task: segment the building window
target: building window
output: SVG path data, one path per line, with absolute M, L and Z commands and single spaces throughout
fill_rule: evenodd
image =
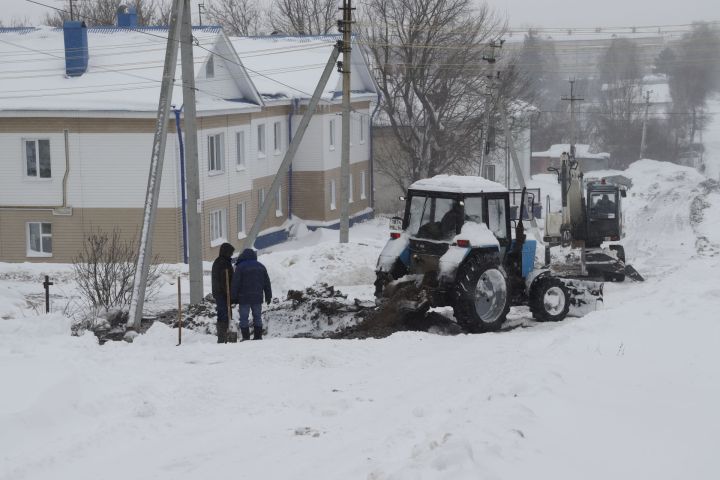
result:
M 208 59 L 207 63 L 206 64 L 206 78 L 213 78 L 214 76 L 214 56 L 211 54 Z
M 245 236 L 246 228 L 245 222 L 246 214 L 246 202 L 241 202 L 237 204 L 237 216 L 238 234 L 238 238 L 242 238 Z
M 335 180 L 330 180 L 330 207 L 331 211 L 336 209 L 336 184 Z
M 494 181 L 495 181 L 496 170 L 496 166 L 494 165 L 489 164 L 484 166 L 483 177 L 489 180 Z
M 276 217 L 280 217 L 283 216 L 282 199 L 282 189 L 280 186 L 277 191 L 275 201 L 276 205 L 276 209 L 275 211 Z
M 246 165 L 245 136 L 245 131 L 238 131 L 235 136 L 236 138 L 236 168 L 239 170 L 245 169 Z
M 280 122 L 279 122 L 274 122 L 274 152 L 277 153 L 281 152 L 282 148 L 281 124 Z
M 362 115 L 360 117 L 359 139 L 360 143 L 365 143 L 365 135 L 366 137 L 365 130 L 366 126 L 365 117 L 366 116 Z
M 211 247 L 215 247 L 227 241 L 226 231 L 226 222 L 227 214 L 225 209 L 218 210 L 210 211 L 210 233 Z
M 260 210 L 265 200 L 265 190 L 266 189 L 262 188 L 258 191 L 258 211 Z
M 330 149 L 334 149 L 335 147 L 335 119 L 331 119 L 329 122 L 329 145 Z
M 29 222 L 27 225 L 27 257 L 48 257 L 52 256 L 52 227 L 51 223 L 35 222 Z
M 260 123 L 257 127 L 257 144 L 258 156 L 265 156 L 265 125 Z
M 51 178 L 50 140 L 46 139 L 32 139 L 30 140 L 24 140 L 24 149 L 26 164 L 26 176 L 33 178 Z
M 208 169 L 210 173 L 218 173 L 223 171 L 224 148 L 224 144 L 223 140 L 224 136 L 222 133 L 208 136 Z
M 367 199 L 366 198 L 366 172 L 362 170 L 361 175 L 361 181 L 360 196 L 361 200 Z
M 353 177 L 352 173 L 349 174 L 348 185 L 348 200 L 351 204 L 354 200 L 354 192 Z

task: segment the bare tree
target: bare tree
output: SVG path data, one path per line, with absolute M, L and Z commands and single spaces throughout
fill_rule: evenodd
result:
M 611 43 L 599 63 L 598 68 L 601 85 L 598 105 L 589 108 L 594 135 L 594 143 L 610 153 L 614 166 L 624 168 L 638 158 L 642 126 L 640 115 L 643 109 L 642 100 L 642 67 L 637 44 L 631 40 L 616 37 Z
M 404 188 L 415 180 L 441 173 L 465 173 L 477 166 L 481 143 L 480 133 L 484 118 L 489 71 L 481 57 L 490 54 L 489 42 L 499 38 L 503 30 L 503 22 L 485 5 L 476 8 L 471 0 L 368 0 L 364 7 L 362 42 L 366 44 L 369 63 L 373 66 L 382 97 L 380 118 L 390 132 L 391 147 L 379 147 L 376 156 L 378 169 Z M 509 94 L 509 84 L 503 88 Z
M 115 25 L 117 21 L 117 10 L 120 5 L 132 6 L 136 8 L 138 24 L 139 26 L 152 25 L 166 25 L 168 19 L 166 15 L 168 0 L 90 0 L 83 2 L 73 2 L 74 19 L 84 21 L 89 26 Z M 64 21 L 70 20 L 70 2 L 66 1 L 61 11 L 57 10 L 46 15 L 44 21 L 46 25 L 61 27 Z
M 338 8 L 337 0 L 274 0 L 268 12 L 270 26 L 276 31 L 287 34 L 320 35 L 330 33 L 336 26 L 336 21 L 338 17 Z
M 676 63 L 668 65 L 670 90 L 673 102 L 673 109 L 677 112 L 687 112 L 685 119 L 686 143 L 691 144 L 695 142 L 696 133 L 702 130 L 706 120 L 702 114 L 708 97 L 714 91 L 720 91 L 720 76 L 718 68 L 718 51 L 720 51 L 720 30 L 708 23 L 696 23 L 689 33 L 685 34 L 679 43 L 673 59 Z
M 117 309 L 123 310 L 128 308 L 132 293 L 137 253 L 134 243 L 123 239 L 120 231 L 116 228 L 109 234 L 102 231 L 95 231 L 86 237 L 81 252 L 73 259 L 73 268 L 81 297 L 91 313 L 107 312 Z M 146 299 L 153 295 L 157 292 L 159 274 L 156 256 L 148 278 L 148 287 L 146 293 Z
M 228 35 L 243 36 L 256 35 L 262 30 L 264 23 L 264 13 L 257 0 L 214 0 L 208 5 L 206 15 L 210 21 L 223 27 L 223 28 Z

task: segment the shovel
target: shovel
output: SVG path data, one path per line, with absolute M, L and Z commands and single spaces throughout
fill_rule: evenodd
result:
M 228 320 L 228 324 L 227 343 L 237 343 L 238 339 L 238 334 L 237 330 L 234 325 L 232 318 L 232 313 L 230 291 L 230 286 L 229 273 L 226 269 L 225 273 L 226 279 L 226 292 L 227 304 Z

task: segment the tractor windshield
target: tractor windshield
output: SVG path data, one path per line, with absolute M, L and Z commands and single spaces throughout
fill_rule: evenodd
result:
M 408 227 L 408 232 L 418 238 L 434 240 L 451 240 L 457 233 L 462 222 L 461 209 L 459 202 L 455 199 L 420 196 L 415 195 L 411 198 Z

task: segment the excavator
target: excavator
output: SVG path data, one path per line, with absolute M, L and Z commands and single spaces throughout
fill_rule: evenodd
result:
M 615 184 L 604 178 L 591 178 L 585 179 L 573 154 L 563 153 L 560 159 L 560 166 L 547 169 L 557 175 L 561 190 L 562 211 L 555 213 L 549 211 L 549 202 L 546 202 L 545 229 L 544 235 L 546 263 L 555 271 L 573 274 L 606 281 L 621 282 L 625 280 L 626 276 L 635 281 L 645 280 L 636 269 L 626 263 L 624 247 L 619 242 L 603 246 L 606 242 L 618 242 L 623 236 L 622 200 L 627 195 L 625 186 Z M 550 247 L 557 246 L 570 247 L 580 252 L 580 258 L 572 261 L 550 261 Z

